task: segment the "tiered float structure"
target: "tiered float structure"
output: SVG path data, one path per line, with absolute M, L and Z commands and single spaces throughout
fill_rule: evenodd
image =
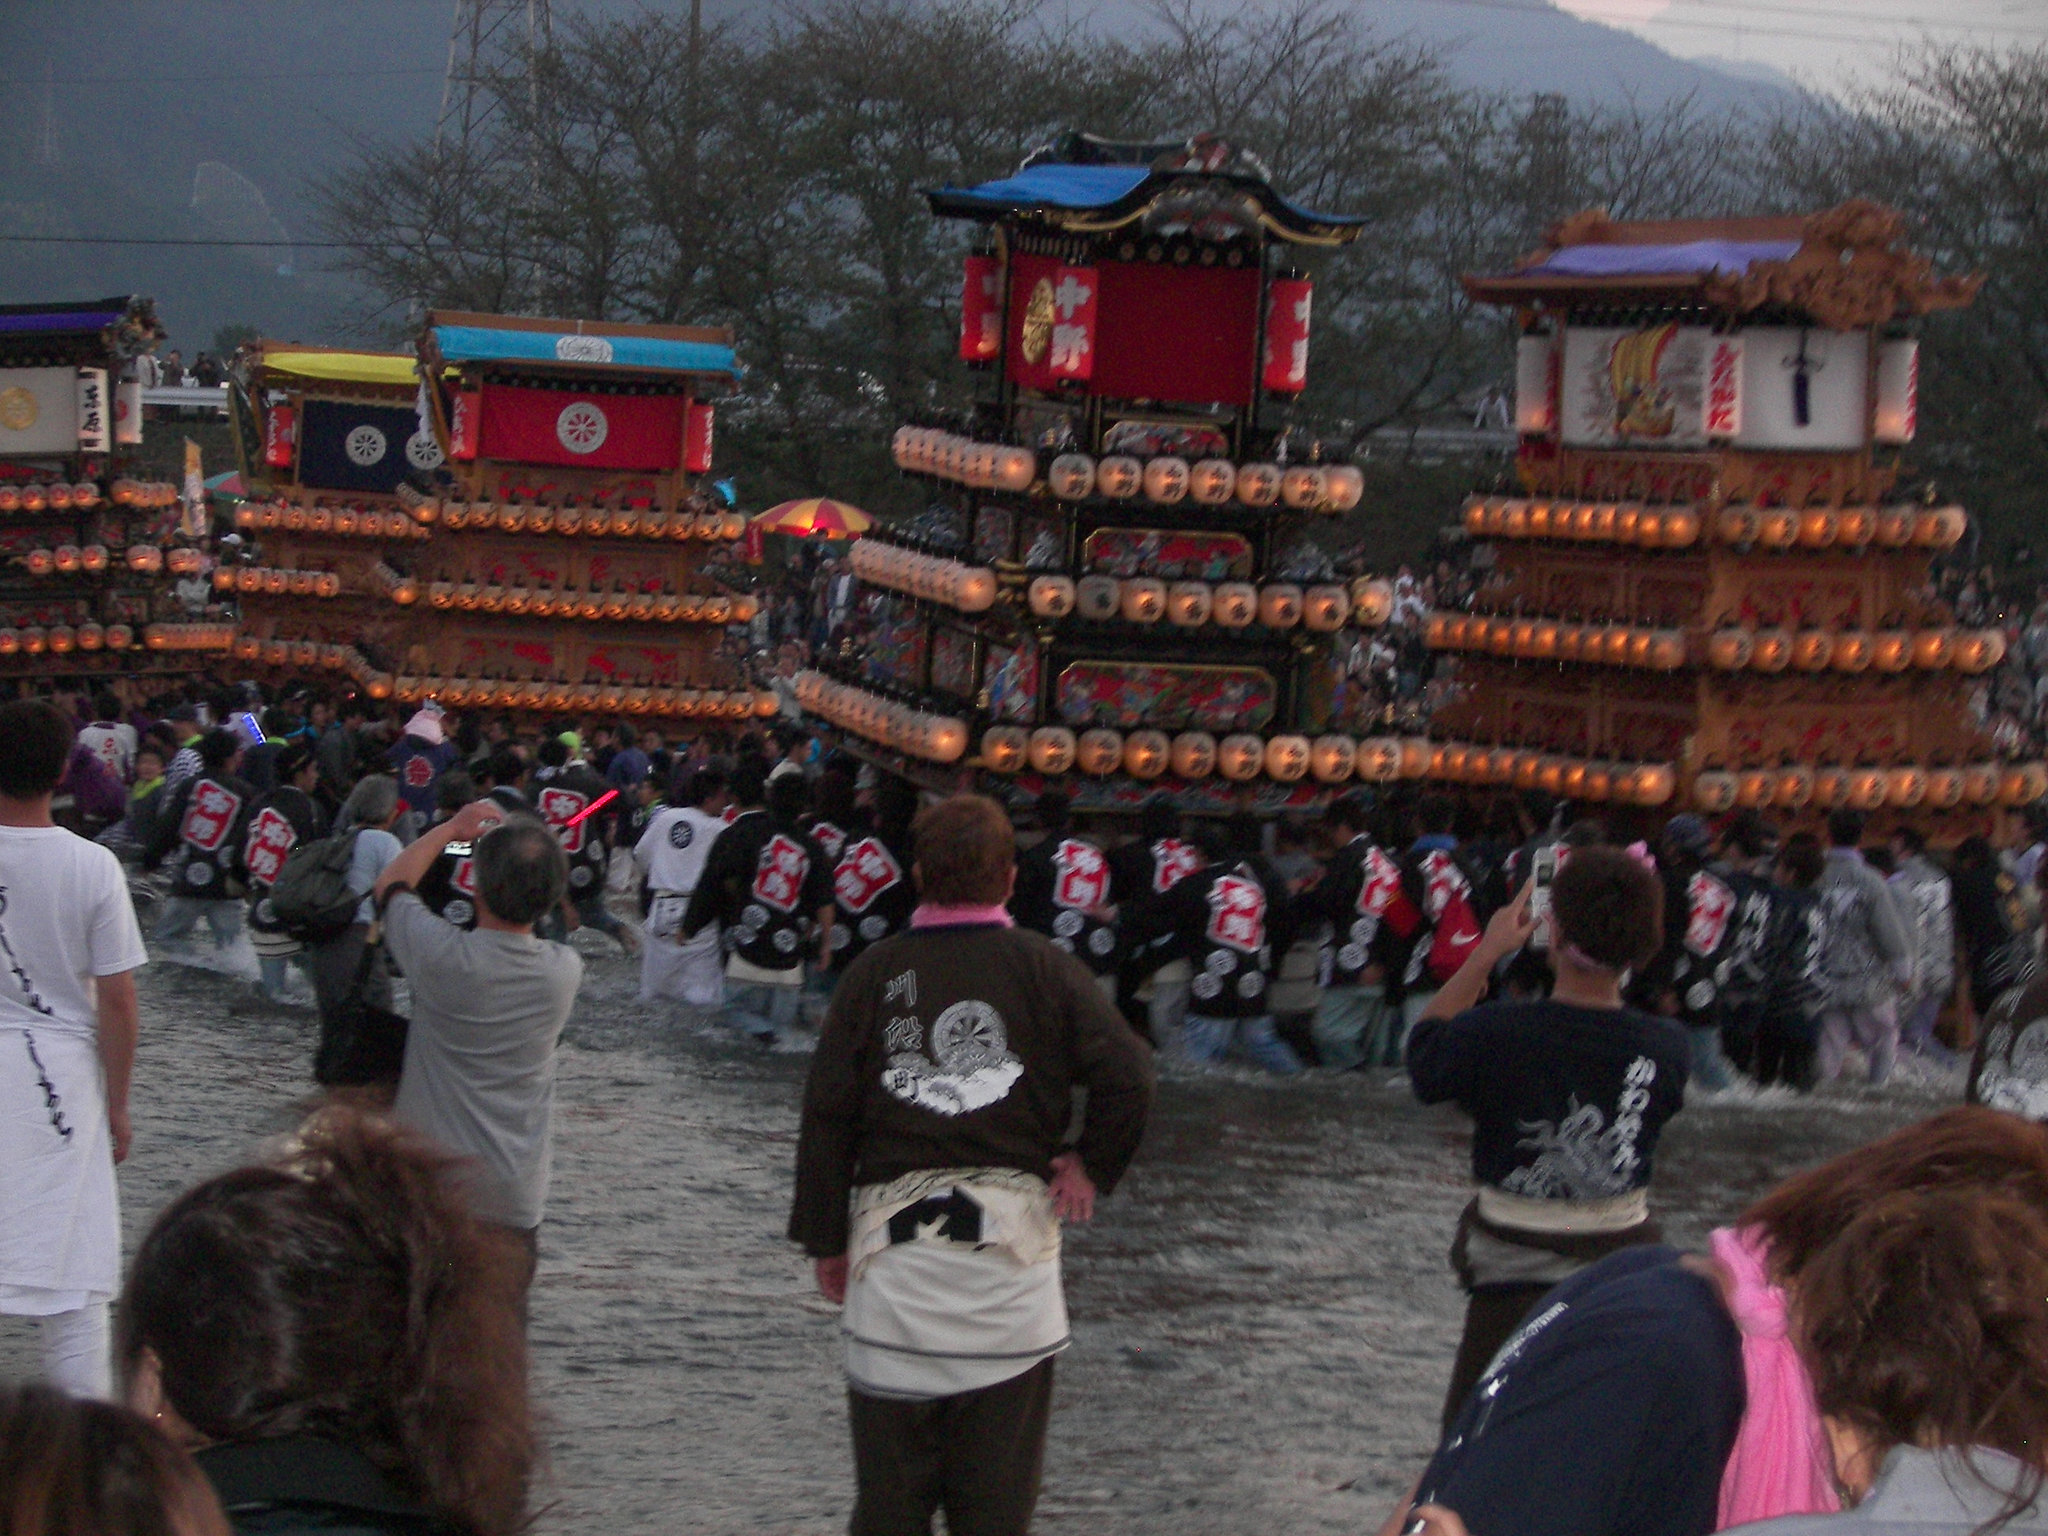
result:
M 930 487 L 931 511 L 863 538 L 851 556 L 869 611 L 860 649 L 799 678 L 799 699 L 852 734 L 876 762 L 932 783 L 971 770 L 1031 791 L 1059 781 L 1083 808 L 1116 809 L 1165 788 L 1191 807 L 1304 804 L 1356 772 L 1357 741 L 1330 728 L 1328 638 L 1349 623 L 1384 623 L 1392 602 L 1383 583 L 1340 581 L 1308 534 L 1316 520 L 1359 505 L 1363 475 L 1285 427 L 1286 409 L 1306 386 L 1312 283 L 1292 262 L 1355 239 L 1360 220 L 1308 211 L 1281 197 L 1256 159 L 1212 138 L 1168 146 L 1113 144 L 1071 134 L 1003 180 L 927 194 L 935 215 L 980 225 L 985 239 L 966 259 L 959 355 L 988 379 L 982 398 L 963 419 L 905 425 L 893 438 L 896 463 Z
M 233 625 L 188 621 L 171 588 L 175 578 L 199 575 L 204 559 L 204 528 L 189 540 L 179 536 L 179 487 L 136 479 L 128 471 L 142 440 L 142 398 L 137 362 L 165 336 L 149 299 L 122 296 L 84 303 L 0 306 L 0 678 L 43 679 L 190 672 L 233 643 Z
M 1845 804 L 1958 837 L 2048 790 L 2041 764 L 1999 762 L 1966 708 L 1971 677 L 1995 667 L 2005 647 L 1998 630 L 1960 631 L 1930 582 L 1931 559 L 1964 538 L 1969 520 L 1960 508 L 1895 499 L 1900 451 L 1915 435 L 1918 317 L 1969 302 L 1975 280 L 1938 277 L 1904 245 L 1899 216 L 1865 203 L 1807 217 L 1620 224 L 1590 213 L 1566 222 L 1512 273 L 1466 280 L 1475 299 L 1513 307 L 1520 323 L 1517 402 L 1519 495 L 1474 497 L 1464 511 L 1469 533 L 1494 542 L 1497 561 L 1469 611 L 1431 616 L 1428 643 L 1459 658 L 1460 688 L 1432 723 L 1437 739 L 1401 742 L 1399 772 L 1467 784 L 1545 788 L 1578 800 L 1641 808 L 1764 809 L 1794 819 Z
M 755 598 L 731 593 L 703 573 L 707 557 L 744 533 L 744 519 L 714 507 L 693 486 L 711 465 L 713 393 L 730 385 L 736 370 L 729 331 L 438 312 L 428 314 L 415 359 L 265 347 L 250 386 L 275 480 L 238 517 L 264 540 L 258 562 L 233 574 L 246 608 L 239 655 L 274 667 L 346 669 L 376 698 L 517 711 L 744 718 L 774 708 L 715 654 L 725 625 L 752 618 Z

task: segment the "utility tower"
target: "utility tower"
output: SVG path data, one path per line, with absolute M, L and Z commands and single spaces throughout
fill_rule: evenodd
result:
M 466 163 L 474 139 L 495 109 L 493 72 L 501 68 L 509 55 L 546 47 L 551 40 L 550 0 L 455 0 L 443 94 L 437 121 L 436 145 L 453 149 L 459 162 Z

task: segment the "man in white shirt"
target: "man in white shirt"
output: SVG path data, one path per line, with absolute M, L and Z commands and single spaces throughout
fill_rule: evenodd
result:
M 682 940 L 680 927 L 714 841 L 725 828 L 723 813 L 732 801 L 725 772 L 708 766 L 692 774 L 683 805 L 659 811 L 634 848 L 633 857 L 642 874 L 649 900 L 639 999 L 647 1003 L 666 997 L 704 1008 L 717 1007 L 723 1000 L 723 956 L 718 925 L 709 925 L 692 940 Z
M 95 719 L 79 733 L 78 741 L 93 752 L 124 787 L 132 782 L 135 755 L 140 741 L 135 728 L 121 718 L 119 701 L 111 691 L 102 690 L 93 699 Z
M 71 723 L 47 702 L 22 700 L 0 706 L 0 1312 L 39 1318 L 47 1377 L 72 1395 L 111 1396 L 108 1308 L 119 1279 L 119 1223 L 114 1168 L 129 1153 L 129 1084 L 139 1023 L 134 973 L 147 958 L 121 866 L 111 852 L 54 825 L 50 804 L 75 742 Z

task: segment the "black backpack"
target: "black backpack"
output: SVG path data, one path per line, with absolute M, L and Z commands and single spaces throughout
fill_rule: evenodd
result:
M 348 883 L 358 829 L 301 844 L 291 850 L 267 898 L 276 921 L 295 937 L 315 939 L 328 938 L 350 927 L 363 893 L 351 890 Z

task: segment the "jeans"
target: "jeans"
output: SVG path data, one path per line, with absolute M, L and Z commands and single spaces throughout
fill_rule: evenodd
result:
M 1301 1063 L 1290 1048 L 1277 1036 L 1272 1016 L 1256 1016 L 1237 1019 L 1190 1014 L 1181 1031 L 1183 1047 L 1190 1058 L 1199 1062 L 1220 1062 L 1234 1052 L 1275 1074 L 1288 1075 L 1302 1071 Z
M 1863 1050 L 1868 1060 L 1868 1082 L 1875 1087 L 1887 1081 L 1894 1066 L 1899 1036 L 1896 1002 L 1889 1000 L 1856 1008 L 1830 1008 L 1824 1012 L 1817 1052 L 1818 1077 L 1825 1082 L 1840 1076 L 1844 1057 L 1851 1044 Z
M 798 1021 L 804 990 L 801 984 L 780 984 L 753 982 L 735 982 L 728 979 L 725 989 L 724 1017 L 726 1022 L 760 1040 L 772 1043 L 789 1037 Z
M 1911 1004 L 1900 1024 L 1900 1048 L 1907 1053 L 1925 1058 L 1946 1066 L 1954 1064 L 1956 1056 L 1934 1036 L 1934 1028 L 1946 996 L 1945 992 L 1923 997 Z
M 163 913 L 151 938 L 160 943 L 169 943 L 185 939 L 203 917 L 218 949 L 225 950 L 231 947 L 242 931 L 244 909 L 239 901 L 224 899 L 202 899 L 173 895 L 166 899 Z
M 1707 1091 L 1719 1091 L 1730 1087 L 1734 1080 L 1732 1070 L 1721 1049 L 1719 1025 L 1687 1025 L 1690 1047 L 1690 1082 L 1692 1086 Z
M 307 972 L 307 963 L 302 952 L 294 955 L 258 955 L 262 992 L 273 1001 L 283 1002 L 289 999 L 288 984 L 289 967 L 296 961 L 302 972 Z
M 1325 988 L 1310 1032 L 1323 1065 L 1348 1069 L 1377 1065 L 1385 1048 L 1389 1021 L 1384 1004 L 1384 988 L 1378 984 L 1332 986 Z
M 1163 1051 L 1175 1048 L 1180 1042 L 1190 994 L 1191 972 L 1185 961 L 1162 967 L 1151 977 L 1152 994 L 1147 1006 L 1150 1037 L 1156 1048 Z
M 1410 1033 L 1436 995 L 1438 989 L 1432 988 L 1426 991 L 1409 990 L 1403 998 L 1398 1026 L 1391 1034 L 1381 1065 L 1398 1067 L 1405 1066 L 1405 1052 Z

